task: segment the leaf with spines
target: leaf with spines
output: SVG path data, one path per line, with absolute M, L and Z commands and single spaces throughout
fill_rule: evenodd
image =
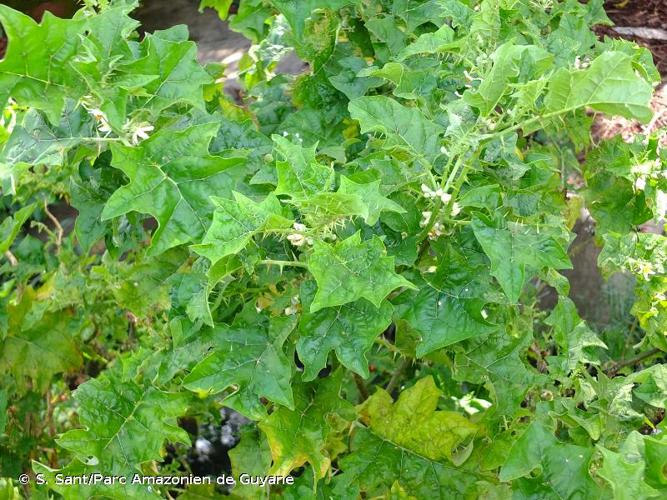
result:
M 607 349 L 606 345 L 588 326 L 578 315 L 575 304 L 568 297 L 559 297 L 559 301 L 545 322 L 554 328 L 554 337 L 561 350 L 560 356 L 552 357 L 554 364 L 558 365 L 565 375 L 575 368 L 579 363 L 596 365 L 600 364 L 599 356 L 596 352 L 595 348 Z
M 406 148 L 415 156 L 423 155 L 430 157 L 437 155 L 440 151 L 439 136 L 445 131 L 440 125 L 430 120 L 417 108 L 403 106 L 394 99 L 384 96 L 366 96 L 350 101 L 349 111 L 352 118 L 359 121 L 362 133 L 373 132 L 378 132 L 386 135 L 386 142 L 385 147 L 389 149 L 397 147 Z
M 358 408 L 361 419 L 368 427 L 356 430 L 352 440 L 350 453 L 338 460 L 343 473 L 335 478 L 335 490 L 339 495 L 362 492 L 372 496 L 388 490 L 397 482 L 402 487 L 421 498 L 447 498 L 467 491 L 476 478 L 463 468 L 452 466 L 448 461 L 456 459 L 454 453 L 458 446 L 470 441 L 477 431 L 477 426 L 458 413 L 437 410 L 438 402 L 442 394 L 430 376 L 420 380 L 412 387 L 402 392 L 395 403 L 389 394 L 381 388 Z
M 238 253 L 245 248 L 255 235 L 266 229 L 289 228 L 293 222 L 285 217 L 288 215 L 275 195 L 271 194 L 259 203 L 237 192 L 233 192 L 234 200 L 213 197 L 212 201 L 217 207 L 213 215 L 212 223 L 201 244 L 191 246 L 195 252 L 209 259 L 213 265 L 226 256 Z
M 317 9 L 326 9 L 337 10 L 347 5 L 353 4 L 357 0 L 303 0 L 297 3 L 290 0 L 271 0 L 271 2 L 285 17 L 292 28 L 298 40 L 303 36 L 307 21 Z
M 94 142 L 99 136 L 94 130 L 94 121 L 87 111 L 81 107 L 74 108 L 74 103 L 68 101 L 67 106 L 56 125 L 52 125 L 42 113 L 33 109 L 26 113 L 22 123 L 15 128 L 0 154 L 0 161 L 6 162 L 10 165 L 25 164 L 33 166 L 44 165 L 57 167 L 65 164 L 68 152 L 75 147 L 89 145 L 94 146 Z
M 406 209 L 382 195 L 380 191 L 381 180 L 377 180 L 369 183 L 358 183 L 342 175 L 338 192 L 340 193 L 358 196 L 367 207 L 367 213 L 363 216 L 368 225 L 374 225 L 383 211 L 399 213 L 406 213 Z
M 477 89 L 466 91 L 464 97 L 469 104 L 478 108 L 483 116 L 488 116 L 495 108 L 509 87 L 510 81 L 520 75 L 521 72 L 526 72 L 528 77 L 535 75 L 542 75 L 553 64 L 553 56 L 544 49 L 531 45 L 515 45 L 510 42 L 499 47 L 491 56 L 494 64 L 485 76 Z
M 587 106 L 610 115 L 619 115 L 648 122 L 653 114 L 649 104 L 653 91 L 652 85 L 636 73 L 631 56 L 621 52 L 605 52 L 594 59 L 588 68 L 574 71 L 563 69 L 558 70 L 549 80 L 548 92 L 545 99 L 545 111 L 549 113 L 559 113 L 571 111 Z
M 491 273 L 497 280 L 510 301 L 516 304 L 523 289 L 524 284 L 531 274 L 544 267 L 559 269 L 571 269 L 571 264 L 562 242 L 547 232 L 547 228 L 543 228 L 539 231 L 533 227 L 517 223 L 508 223 L 507 228 L 498 228 L 488 225 L 476 217 L 472 222 L 472 226 L 475 236 L 491 262 Z
M 427 54 L 434 54 L 444 50 L 448 50 L 457 46 L 460 42 L 455 42 L 454 39 L 455 34 L 453 29 L 449 25 L 445 24 L 435 32 L 422 34 L 412 43 L 403 49 L 399 55 L 399 60 L 403 60 L 416 55 Z
M 617 453 L 598 444 L 598 449 L 602 455 L 603 462 L 602 467 L 598 469 L 597 475 L 604 479 L 611 487 L 615 499 L 624 500 L 631 500 L 641 498 L 656 498 L 662 496 L 660 492 L 646 483 L 646 468 L 647 464 L 641 455 L 643 450 L 642 436 L 634 430 L 627 438 Z
M 466 470 L 444 463 L 432 460 L 382 438 L 369 430 L 363 428 L 356 430 L 351 440 L 350 452 L 337 461 L 342 472 L 334 478 L 335 491 L 339 498 L 358 498 L 360 491 L 366 492 L 369 497 L 381 496 L 391 489 L 396 482 L 417 498 L 440 498 L 465 497 L 465 493 L 470 490 L 477 479 L 475 475 Z
M 378 308 L 386 296 L 395 289 L 401 287 L 416 288 L 413 284 L 394 271 L 394 258 L 386 256 L 386 250 L 381 240 L 377 237 L 361 242 L 361 234 L 358 232 L 346 239 L 332 245 L 324 242 L 315 242 L 313 252 L 308 260 L 308 266 L 318 285 L 318 289 L 310 308 L 311 314 L 325 307 L 335 307 L 365 298 Z
M 383 301 L 379 308 L 364 299 L 360 300 L 339 306 L 321 309 L 315 313 L 305 312 L 299 320 L 299 338 L 297 342 L 297 350 L 304 367 L 303 377 L 305 381 L 313 380 L 326 365 L 330 350 L 335 351 L 337 357 L 344 366 L 366 378 L 370 375 L 366 355 L 373 345 L 375 339 L 390 325 L 393 308 L 389 302 Z M 301 287 L 302 303 L 306 311 L 309 307 L 314 291 L 314 283 L 308 282 Z
M 271 138 L 274 142 L 276 153 L 284 159 L 277 161 L 276 165 L 278 181 L 275 193 L 276 195 L 285 194 L 298 199 L 307 197 L 326 190 L 333 180 L 333 169 L 317 162 L 316 155 L 316 145 L 308 147 L 293 143 L 284 137 L 274 134 Z
M 477 383 L 484 383 L 492 395 L 493 406 L 489 411 L 496 417 L 500 418 L 513 416 L 527 391 L 540 381 L 538 374 L 531 370 L 524 362 L 522 358 L 523 353 L 532 339 L 532 335 L 514 338 L 501 328 L 499 331 L 471 340 L 463 352 L 459 352 L 455 355 L 453 375 L 455 380 Z
M 209 197 L 224 194 L 230 196 L 244 170 L 244 160 L 240 158 L 225 158 L 208 155 L 208 145 L 217 132 L 218 124 L 191 125 L 182 131 L 162 130 L 135 147 L 114 144 L 111 148 L 113 155 L 112 165 L 121 170 L 128 176 L 130 182 L 116 191 L 107 202 L 102 213 L 102 220 L 107 220 L 133 211 L 153 215 L 158 223 L 158 228 L 154 233 L 150 252 L 155 255 L 176 246 L 200 240 L 208 229 L 215 207 Z
M 241 474 L 250 474 L 256 476 L 263 476 L 267 475 L 271 465 L 271 454 L 267 439 L 255 425 L 248 425 L 241 428 L 239 442 L 229 452 L 229 457 L 231 461 L 232 473 L 234 477 L 240 477 Z M 234 485 L 233 494 L 234 497 L 240 496 L 249 499 L 268 498 L 268 486 L 263 488 L 259 486 L 243 484 Z
M 215 326 L 213 334 L 213 345 L 212 352 L 197 364 L 185 378 L 182 384 L 188 389 L 204 394 L 215 394 L 231 388 L 234 392 L 225 398 L 225 404 L 250 418 L 259 418 L 267 413 L 259 398 L 264 398 L 289 408 L 294 408 L 294 399 L 290 383 L 292 372 L 291 365 L 283 351 L 283 345 L 294 325 L 291 318 L 274 319 L 270 325 L 267 317 L 255 313 L 254 316 L 248 313 L 229 326 Z
M 494 330 L 494 326 L 485 322 L 477 305 L 478 301 L 464 295 L 468 294 L 457 295 L 454 291 L 448 290 L 439 291 L 425 284 L 418 293 L 411 297 L 410 301 L 402 309 L 402 316 L 421 336 L 416 352 L 418 357 L 422 357 L 434 351 L 469 338 L 481 336 Z
M 119 81 L 114 82 L 119 85 L 127 85 L 139 78 L 143 79 L 141 91 L 136 98 L 135 106 L 157 113 L 177 103 L 186 104 L 203 109 L 204 105 L 203 86 L 212 82 L 212 78 L 197 61 L 197 48 L 194 42 L 188 40 L 188 30 L 183 24 L 166 30 L 147 35 L 139 46 L 139 59 L 122 65 L 118 69 Z
M 74 461 L 64 467 L 56 470 L 38 462 L 33 462 L 32 467 L 35 474 L 40 474 L 48 486 L 67 500 L 78 500 L 82 498 L 122 498 L 131 500 L 159 499 L 163 497 L 149 485 L 132 484 L 133 474 L 119 475 L 125 479 L 125 485 L 116 480 L 112 485 L 99 482 L 95 484 L 64 484 L 63 477 L 89 477 L 93 474 L 108 475 L 100 467 L 87 465 L 78 461 Z
M 68 64 L 77 56 L 82 37 L 87 30 L 87 22 L 84 18 L 74 19 L 60 19 L 47 11 L 40 25 L 28 16 L 5 5 L 0 5 L 0 21 L 9 40 L 7 52 L 0 64 L 0 108 L 4 106 L 10 96 L 21 105 L 31 107 L 44 111 L 52 123 L 58 123 L 66 99 L 77 99 L 84 95 L 86 88 L 76 72 Z
M 599 498 L 602 492 L 588 472 L 593 455 L 594 448 L 559 442 L 554 435 L 554 429 L 538 419 L 533 421 L 518 439 L 513 443 L 499 476 L 502 481 L 514 481 L 523 485 L 521 489 L 535 489 L 543 496 L 558 498 L 570 498 L 580 495 L 585 498 Z M 540 472 L 531 477 L 534 471 L 539 468 Z

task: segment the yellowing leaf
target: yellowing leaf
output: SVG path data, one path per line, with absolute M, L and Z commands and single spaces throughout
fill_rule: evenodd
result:
M 420 380 L 412 387 L 402 392 L 395 403 L 387 392 L 380 387 L 359 409 L 363 421 L 379 436 L 431 460 L 454 459 L 453 455 L 457 448 L 474 436 L 477 431 L 477 426 L 457 412 L 436 410 L 442 393 L 437 387 L 432 377 L 428 376 Z

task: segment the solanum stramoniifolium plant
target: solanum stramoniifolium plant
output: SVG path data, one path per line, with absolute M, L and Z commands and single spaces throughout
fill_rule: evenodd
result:
M 220 407 L 232 408 L 252 421 L 231 455 L 234 474 L 295 475 L 294 486 L 235 487 L 235 497 L 352 498 L 408 496 L 416 498 L 648 498 L 666 495 L 667 445 L 661 424 L 667 402 L 667 370 L 661 361 L 667 349 L 667 244 L 664 235 L 640 232 L 640 225 L 665 216 L 667 177 L 657 136 L 593 143 L 589 131 L 595 113 L 651 121 L 650 99 L 659 78 L 648 51 L 624 40 L 598 39 L 590 27 L 609 23 L 600 1 L 456 0 L 242 0 L 229 25 L 254 43 L 240 63 L 240 102 L 224 94 L 224 67 L 199 64 L 184 25 L 139 37 L 131 0 L 88 1 L 71 20 L 46 14 L 40 23 L 3 5 L 0 14 L 9 45 L 0 66 L 2 206 L 0 316 L 0 475 L 10 496 L 22 494 L 11 482 L 21 473 L 40 474 L 47 484 L 31 486 L 33 495 L 50 489 L 66 498 L 146 498 L 180 494 L 215 496 L 215 486 L 184 488 L 135 484 L 62 485 L 56 474 L 153 475 L 186 474 L 190 435 L 178 424 L 185 418 L 216 424 Z M 573 267 L 567 252 L 582 208 L 594 219 L 603 276 L 623 276 L 633 295 L 615 327 L 579 315 L 562 271 Z M 309 65 L 301 75 L 276 75 L 277 60 L 292 50 Z M 204 2 L 226 18 L 231 1 Z M 552 305 L 537 299 L 550 289 Z

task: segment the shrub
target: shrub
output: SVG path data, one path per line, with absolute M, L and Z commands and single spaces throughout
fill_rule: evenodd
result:
M 58 484 L 57 474 L 131 477 L 187 475 L 188 421 L 218 424 L 222 406 L 249 419 L 231 456 L 233 474 L 294 476 L 295 485 L 236 486 L 231 493 L 239 497 L 397 498 L 644 498 L 665 495 L 667 444 L 661 433 L 667 394 L 665 365 L 649 362 L 667 351 L 666 237 L 640 231 L 641 224 L 664 217 L 666 177 L 657 136 L 638 136 L 634 142 L 592 142 L 589 132 L 595 113 L 651 121 L 650 98 L 659 78 L 648 51 L 622 40 L 598 40 L 590 26 L 609 23 L 600 1 L 500 0 L 243 0 L 229 24 L 255 44 L 240 62 L 241 95 L 238 103 L 223 92 L 224 67 L 200 64 L 183 25 L 138 38 L 132 1 L 91 0 L 70 20 L 46 14 L 41 23 L 2 5 L 0 19 L 10 42 L 0 68 L 2 198 L 0 324 L 0 470 L 8 495 L 19 495 L 11 480 L 32 469 L 33 493 L 49 488 L 67 498 L 214 495 L 215 485 Z M 632 275 L 633 296 L 613 326 L 602 318 L 580 318 L 562 271 L 572 267 L 568 252 L 582 208 L 594 219 L 602 273 Z M 302 75 L 275 75 L 277 62 L 292 49 L 309 67 Z M 226 17 L 231 1 L 203 2 Z

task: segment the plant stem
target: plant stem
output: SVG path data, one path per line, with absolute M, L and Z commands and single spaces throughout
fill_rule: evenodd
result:
M 404 358 L 399 365 L 392 375 L 390 380 L 385 388 L 386 391 L 391 394 L 396 387 L 398 386 L 400 378 L 407 367 L 411 364 L 411 360 Z
M 619 362 L 615 362 L 614 364 L 607 372 L 608 375 L 613 376 L 617 374 L 619 370 L 625 367 L 633 366 L 651 357 L 662 352 L 659 348 L 654 348 L 640 354 L 633 358 Z
M 4 254 L 5 256 L 13 267 L 16 267 L 18 264 L 18 260 L 10 250 L 6 250 Z
M 49 211 L 47 203 L 45 199 L 44 204 L 44 209 L 45 213 L 54 225 L 56 229 L 56 255 L 59 251 L 63 240 L 64 231 L 61 225 L 56 217 Z
M 400 352 L 398 348 L 390 342 L 384 338 L 382 337 L 378 337 L 373 341 L 377 344 L 384 347 L 394 354 L 400 354 Z
M 297 261 L 274 260 L 270 259 L 266 259 L 264 260 L 259 260 L 258 264 L 270 266 L 275 265 L 282 267 L 286 266 L 291 267 L 308 268 L 307 264 Z
M 353 376 L 354 381 L 362 401 L 364 401 L 369 397 L 369 393 L 367 388 L 362 378 L 356 373 L 354 373 Z

